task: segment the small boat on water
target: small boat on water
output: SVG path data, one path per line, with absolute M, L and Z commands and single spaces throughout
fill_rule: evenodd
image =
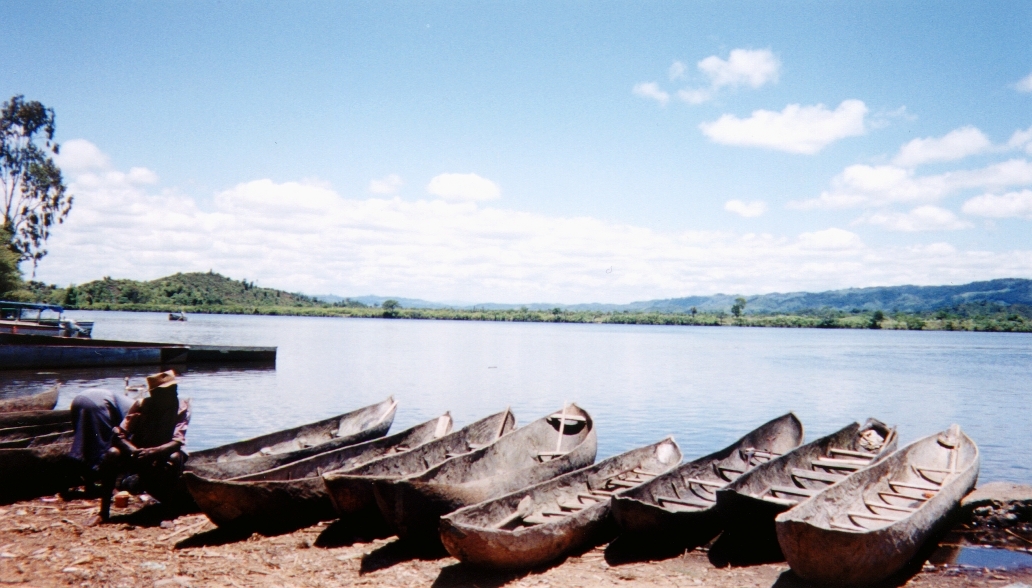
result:
M 187 321 L 187 316 L 184 309 L 179 312 L 170 312 L 168 315 L 168 320 L 172 321 L 176 321 L 183 322 Z
M 52 410 L 56 405 L 58 398 L 60 385 L 58 384 L 40 393 L 24 396 L 0 399 L 0 413 L 6 413 L 32 411 L 43 411 Z
M 923 543 L 938 532 L 962 499 L 976 484 L 980 460 L 978 446 L 954 424 L 949 429 L 914 442 L 874 465 L 862 470 L 777 518 L 777 534 L 780 545 L 794 573 L 807 581 L 838 586 L 863 586 L 882 581 L 900 570 L 919 550 Z
M 682 465 L 643 484 L 613 497 L 612 513 L 624 540 L 638 548 L 679 551 L 705 544 L 721 531 L 721 523 L 716 503 L 716 491 L 732 482 L 751 469 L 798 447 L 804 439 L 803 425 L 794 414 L 789 413 L 762 425 L 726 448 Z
M 680 463 L 682 454 L 671 437 L 661 442 L 611 457 L 596 464 L 493 500 L 466 507 L 441 518 L 440 531 L 441 541 L 450 553 L 462 562 L 476 566 L 500 569 L 525 569 L 554 561 L 574 551 L 594 546 L 610 538 L 614 529 L 609 515 L 612 498 L 673 469 Z
M 374 491 L 375 482 L 387 482 L 422 473 L 452 458 L 482 448 L 515 429 L 516 421 L 509 409 L 484 418 L 446 436 L 426 443 L 403 453 L 381 457 L 355 468 L 327 472 L 322 476 L 336 512 L 340 517 L 360 515 L 382 520 L 382 516 L 377 506 Z
M 72 422 L 56 422 L 51 423 L 4 428 L 0 428 L 0 442 L 14 441 L 28 439 L 43 435 L 61 432 L 68 432 L 74 429 Z
M 194 472 L 197 476 L 212 479 L 227 479 L 265 471 L 324 452 L 385 436 L 391 426 L 397 409 L 397 403 L 391 396 L 384 401 L 350 412 L 316 422 L 193 453 L 188 458 L 185 469 Z
M 0 478 L 4 479 L 0 486 L 0 504 L 6 504 L 52 494 L 66 489 L 78 479 L 78 463 L 70 457 L 71 442 L 63 442 L 38 447 L 22 448 L 0 448 Z
M 484 448 L 450 459 L 423 473 L 391 481 L 377 481 L 374 486 L 377 503 L 386 520 L 402 538 L 433 543 L 439 542 L 438 524 L 440 516 L 463 507 L 501 496 L 591 464 L 596 456 L 597 439 L 592 419 L 586 411 L 572 404 L 559 411 L 535 421 L 504 436 Z
M 752 552 L 749 557 L 757 556 L 764 559 L 781 559 L 774 523 L 776 516 L 853 473 L 878 461 L 895 451 L 897 443 L 896 429 L 874 419 L 868 419 L 864 425 L 854 423 L 832 434 L 816 440 L 756 467 L 733 482 L 716 491 L 718 511 L 722 519 L 725 532 L 718 541 L 735 546 L 735 550 L 747 550 Z
M 71 427 L 71 410 L 32 410 L 28 411 L 18 411 L 14 412 L 0 413 L 0 428 L 5 428 L 61 422 L 67 422 Z
M 273 530 L 298 528 L 336 517 L 332 504 L 321 476 L 323 472 L 341 469 L 346 470 L 380 457 L 405 452 L 424 443 L 443 437 L 451 431 L 452 421 L 449 412 L 444 415 L 393 435 L 325 452 L 270 470 L 226 480 L 214 480 L 200 477 L 188 471 L 184 476 L 186 485 L 195 502 L 211 521 L 220 526 L 233 525 L 256 529 Z
M 0 301 L 0 334 L 20 334 L 56 337 L 89 338 L 94 324 L 92 321 L 77 321 L 63 317 L 63 307 L 57 305 L 6 301 Z

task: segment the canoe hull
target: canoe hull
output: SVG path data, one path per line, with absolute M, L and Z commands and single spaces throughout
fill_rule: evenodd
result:
M 71 443 L 62 443 L 36 448 L 0 449 L 0 471 L 3 475 L 3 482 L 0 486 L 0 504 L 8 504 L 21 500 L 25 500 L 56 493 L 67 489 L 77 476 L 77 464 L 69 454 Z
M 66 423 L 69 427 L 73 426 L 71 419 L 71 410 L 31 410 L 6 413 L 0 413 L 0 428 L 5 428 L 55 423 L 59 422 Z
M 56 405 L 58 398 L 59 390 L 59 386 L 53 386 L 53 387 L 41 393 L 20 397 L 4 399 L 0 399 L 0 413 L 6 413 L 30 411 L 45 411 L 52 410 Z M 4 366 L 10 369 L 14 369 L 14 366 Z M 2 356 L 3 351 L 0 351 L 0 356 Z M 0 365 L 4 365 L 2 360 Z

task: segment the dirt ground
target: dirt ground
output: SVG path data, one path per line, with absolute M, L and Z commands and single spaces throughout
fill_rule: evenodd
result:
M 202 515 L 190 515 L 163 522 L 157 508 L 134 499 L 127 509 L 114 511 L 114 522 L 89 528 L 83 525 L 97 510 L 96 500 L 65 500 L 49 497 L 0 507 L 0 584 L 107 587 L 154 586 L 158 587 L 203 586 L 250 587 L 381 586 L 576 587 L 711 586 L 716 588 L 751 586 L 788 588 L 802 586 L 784 563 L 732 568 L 714 568 L 703 549 L 666 560 L 610 565 L 603 547 L 595 549 L 554 566 L 522 574 L 492 574 L 469 569 L 446 555 L 411 554 L 397 539 L 360 539 L 339 523 L 327 523 L 277 536 L 229 534 L 217 529 Z M 928 565 L 904 582 L 909 587 L 938 587 L 1032 585 L 1032 570 L 1005 573 L 947 565 Z

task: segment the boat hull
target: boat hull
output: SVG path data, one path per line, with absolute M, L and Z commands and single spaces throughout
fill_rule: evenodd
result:
M 54 386 L 49 389 L 40 393 L 12 398 L 0 399 L 0 413 L 24 412 L 29 411 L 43 411 L 52 410 L 56 405 L 59 394 L 59 386 Z
M 0 449 L 0 472 L 4 481 L 0 486 L 0 504 L 8 504 L 51 494 L 65 490 L 76 478 L 78 464 L 69 455 L 71 443 L 63 443 L 34 448 Z

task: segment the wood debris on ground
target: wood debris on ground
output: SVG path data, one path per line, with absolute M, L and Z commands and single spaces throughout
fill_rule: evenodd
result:
M 596 548 L 558 565 L 523 573 L 492 573 L 469 569 L 447 555 L 413 553 L 395 538 L 359 538 L 341 522 L 323 524 L 275 536 L 226 533 L 198 514 L 163 521 L 157 505 L 144 506 L 135 498 L 127 509 L 115 510 L 112 523 L 91 527 L 84 523 L 96 513 L 97 501 L 44 498 L 0 507 L 0 585 L 120 587 L 150 586 L 173 588 L 195 586 L 231 587 L 406 586 L 464 586 L 561 587 L 618 586 L 632 588 L 648 586 L 783 587 L 800 586 L 783 563 L 716 569 L 701 549 L 667 560 L 610 565 L 603 548 Z M 1000 572 L 929 564 L 905 584 L 914 587 L 1004 586 L 1023 583 L 1032 585 L 1032 571 Z

